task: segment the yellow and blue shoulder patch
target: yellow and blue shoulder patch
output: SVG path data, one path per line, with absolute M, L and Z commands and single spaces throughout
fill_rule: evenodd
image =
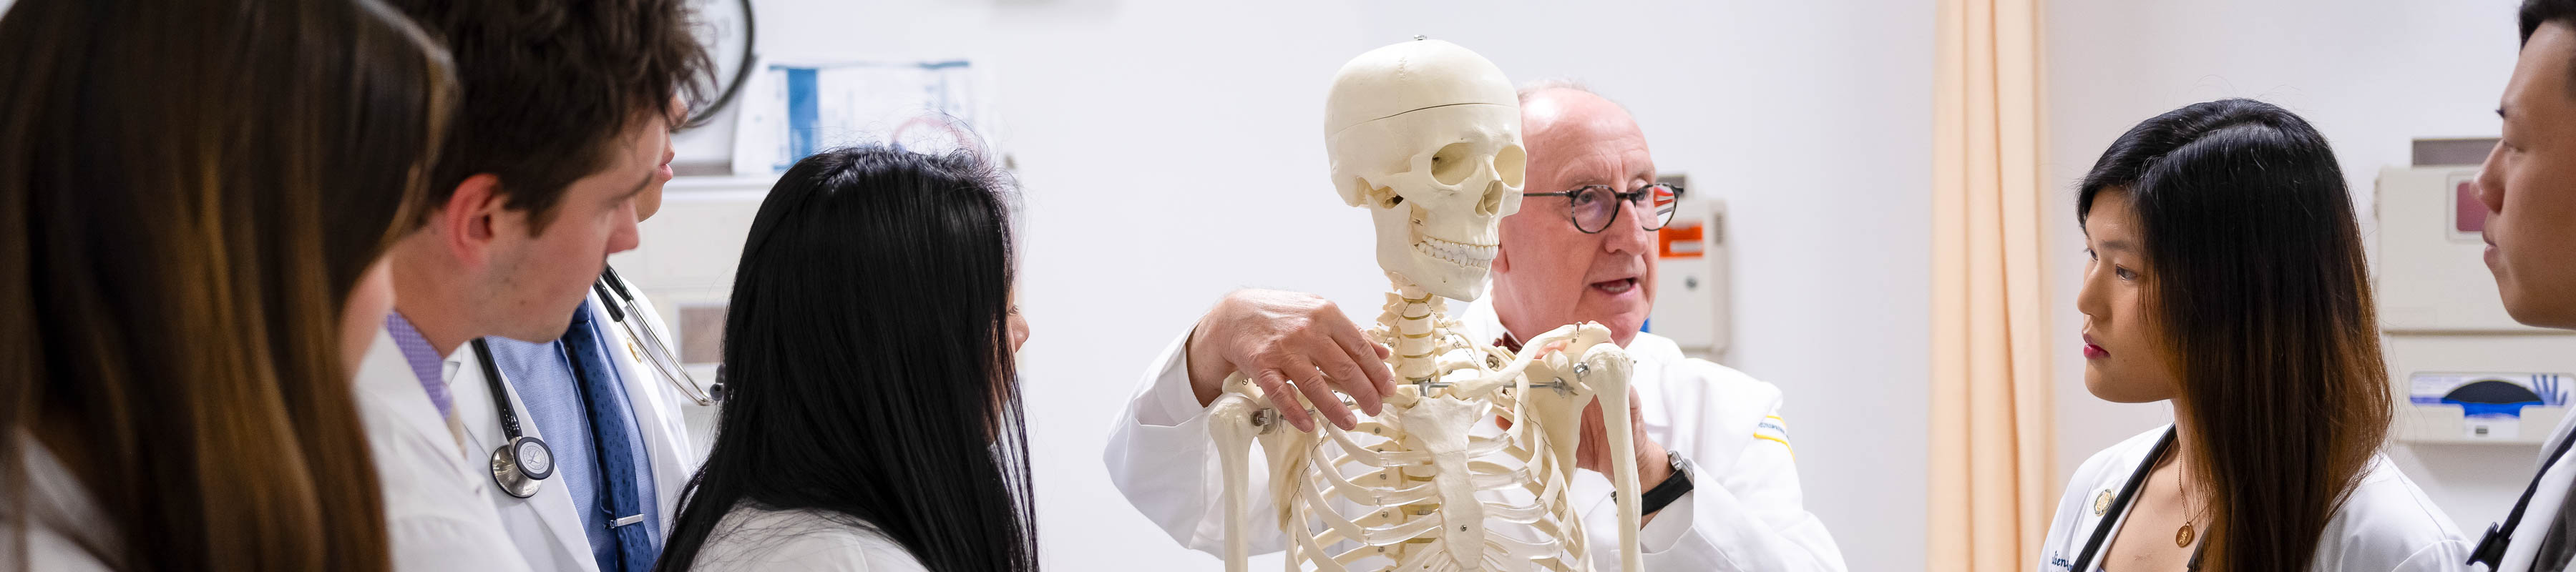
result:
M 1757 439 L 1777 442 L 1785 448 L 1789 448 L 1794 458 L 1794 449 L 1789 442 L 1784 419 L 1776 415 L 1772 415 L 1764 418 L 1757 426 L 1752 436 Z

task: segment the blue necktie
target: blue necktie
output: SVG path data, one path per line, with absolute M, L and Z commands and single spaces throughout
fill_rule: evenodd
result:
M 642 455 L 632 432 L 636 429 L 619 375 L 610 358 L 608 338 L 593 319 L 592 305 L 586 301 L 573 317 L 563 341 L 588 413 L 602 471 L 603 497 L 598 505 L 612 524 L 627 518 L 635 519 L 610 528 L 617 543 L 617 560 L 601 563 L 602 572 L 639 572 L 651 570 L 660 548 L 654 545 L 654 527 L 641 485 L 650 475 L 638 476 Z

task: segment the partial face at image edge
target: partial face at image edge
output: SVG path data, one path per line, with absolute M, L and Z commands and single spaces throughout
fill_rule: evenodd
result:
M 2527 40 L 2501 98 L 2502 136 L 2476 178 L 2480 201 L 2489 212 L 2483 235 L 2488 245 L 2483 258 L 2494 275 L 2507 312 L 2519 322 L 2541 327 L 2576 328 L 2576 260 L 2563 255 L 2576 249 L 2576 93 L 2570 92 L 2570 68 L 2576 61 L 2576 29 L 2563 22 L 2548 22 L 2536 28 Z

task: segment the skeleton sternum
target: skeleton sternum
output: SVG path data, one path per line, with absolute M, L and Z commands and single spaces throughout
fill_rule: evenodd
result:
M 1438 395 L 1439 357 L 1449 349 L 1451 333 L 1443 324 L 1446 300 L 1424 290 L 1399 275 L 1389 273 L 1395 291 L 1388 294 L 1387 303 L 1377 321 L 1390 342 L 1389 366 L 1400 385 L 1382 418 L 1398 420 L 1384 436 L 1389 440 L 1375 447 L 1383 451 L 1401 451 L 1418 442 L 1435 455 L 1434 465 L 1390 468 L 1405 483 L 1457 480 L 1462 481 L 1441 489 L 1473 491 L 1464 481 L 1469 474 L 1464 453 L 1466 433 L 1433 430 L 1431 435 L 1415 430 L 1439 424 L 1416 411 Z M 1444 522 L 1430 534 L 1393 546 L 1388 555 L 1397 562 L 1406 561 L 1418 547 L 1442 537 L 1453 560 L 1473 569 L 1473 557 L 1482 547 L 1482 507 L 1472 497 L 1458 498 L 1442 495 L 1398 507 L 1393 523 L 1403 523 L 1426 518 L 1440 518 Z

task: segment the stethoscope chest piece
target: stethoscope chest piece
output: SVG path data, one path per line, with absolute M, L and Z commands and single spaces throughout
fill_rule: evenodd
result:
M 490 346 L 478 337 L 472 344 L 495 404 L 496 413 L 507 437 L 504 445 L 495 449 L 490 458 L 490 467 L 494 481 L 503 492 L 518 498 L 528 498 L 536 494 L 544 481 L 552 475 L 555 462 L 547 445 L 536 437 L 524 435 L 502 380 L 502 375 L 494 361 Z
M 527 436 L 512 437 L 507 446 L 495 449 L 491 457 L 491 471 L 496 484 L 506 493 L 518 498 L 529 498 L 539 490 L 544 480 L 551 476 L 554 463 L 550 450 L 542 440 Z

